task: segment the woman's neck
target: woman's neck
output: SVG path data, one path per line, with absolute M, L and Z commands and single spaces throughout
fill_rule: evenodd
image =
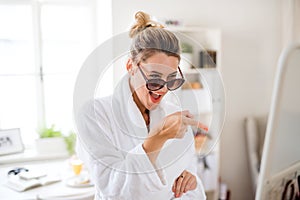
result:
M 150 122 L 149 111 L 140 101 L 136 93 L 137 92 L 133 92 L 132 97 L 133 95 L 133 99 L 140 111 L 143 117 L 146 124 L 147 125 L 149 125 Z
M 129 78 L 130 91 L 131 89 L 133 99 L 141 113 L 143 117 L 146 124 L 147 125 L 149 125 L 150 122 L 149 111 L 141 102 L 138 97 L 136 92 L 134 91 L 132 86 L 131 83 L 130 79 Z

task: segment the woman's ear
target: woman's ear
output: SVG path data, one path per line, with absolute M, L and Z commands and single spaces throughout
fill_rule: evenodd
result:
M 126 68 L 128 72 L 130 75 L 134 75 L 133 64 L 133 62 L 131 58 L 129 58 L 126 64 Z

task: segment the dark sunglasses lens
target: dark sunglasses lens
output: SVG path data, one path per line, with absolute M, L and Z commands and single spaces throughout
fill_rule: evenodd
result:
M 184 79 L 176 79 L 168 81 L 167 85 L 168 89 L 172 91 L 172 90 L 176 90 L 177 89 L 181 86 L 182 86 L 183 82 L 184 84 Z
M 148 81 L 146 85 L 147 87 L 150 91 L 155 91 L 160 89 L 164 87 L 165 83 L 165 81 L 160 79 L 151 79 L 149 80 Z

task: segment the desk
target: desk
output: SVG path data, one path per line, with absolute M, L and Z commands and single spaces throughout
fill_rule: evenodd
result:
M 45 197 L 51 195 L 51 198 L 44 198 L 46 199 L 61 199 L 68 200 L 66 199 L 79 200 L 89 200 L 94 198 L 94 187 L 77 188 L 67 187 L 66 182 L 67 178 L 73 177 L 73 173 L 71 168 L 66 159 L 59 159 L 57 160 L 48 160 L 36 162 L 19 163 L 0 165 L 0 199 L 7 200 L 33 200 L 40 199 L 36 197 Z M 48 172 L 57 173 L 62 177 L 62 181 L 48 185 L 39 187 L 22 192 L 18 192 L 11 189 L 5 186 L 7 179 L 7 172 L 16 167 L 25 167 L 31 169 L 42 169 Z M 63 195 L 67 194 L 72 194 L 72 198 L 70 197 L 57 197 Z M 58 196 L 54 198 L 53 195 Z

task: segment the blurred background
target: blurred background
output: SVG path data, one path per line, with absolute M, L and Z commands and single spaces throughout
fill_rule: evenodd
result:
M 300 3 L 296 0 L 227 0 L 223 1 L 213 0 L 150 0 L 31 0 L 0 0 L 0 129 L 20 128 L 21 136 L 25 149 L 35 149 L 35 142 L 46 129 L 56 129 L 66 138 L 74 132 L 72 110 L 74 84 L 80 68 L 87 57 L 96 47 L 114 35 L 128 31 L 134 20 L 134 14 L 140 10 L 145 11 L 174 30 L 190 35 L 200 42 L 206 50 L 214 50 L 217 54 L 214 68 L 218 69 L 223 80 L 226 98 L 225 105 L 226 116 L 221 136 L 218 140 L 218 152 L 215 175 L 219 182 L 225 183 L 233 200 L 247 200 L 254 199 L 253 185 L 247 152 L 247 141 L 244 127 L 246 118 L 250 116 L 267 116 L 269 112 L 275 72 L 279 56 L 283 48 L 292 41 L 300 39 Z M 106 85 L 100 96 L 111 94 L 114 86 L 121 74 L 125 72 L 125 63 L 119 62 L 120 70 L 109 69 L 102 84 Z M 193 62 L 199 60 L 199 52 L 194 52 Z M 1 158 L 4 163 L 6 158 Z M 205 66 L 199 68 L 211 68 Z

